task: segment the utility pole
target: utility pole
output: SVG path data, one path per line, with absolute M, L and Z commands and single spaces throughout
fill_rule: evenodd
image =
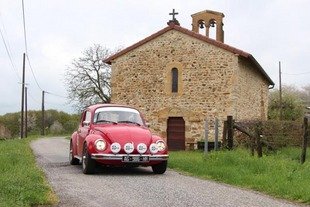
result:
M 25 87 L 25 131 L 24 135 L 25 133 L 25 138 L 27 138 L 27 134 L 28 122 L 27 124 L 28 120 L 28 111 L 27 107 L 28 109 L 27 105 L 28 101 L 27 103 L 27 87 Z
M 44 98 L 45 92 L 43 89 L 42 94 L 42 130 L 41 135 L 43 135 L 44 137 L 45 133 L 45 114 L 44 109 L 45 111 L 44 106 Z
M 20 131 L 21 129 L 20 134 L 20 138 L 24 138 L 24 100 L 25 84 L 25 53 L 23 53 L 23 66 L 22 83 L 22 87 L 21 108 L 21 120 Z
M 281 121 L 283 117 L 282 116 L 282 109 L 283 111 L 282 102 L 282 84 L 281 75 L 282 77 L 281 70 L 281 63 L 279 60 L 279 105 L 280 109 L 279 113 L 280 112 L 279 118 Z

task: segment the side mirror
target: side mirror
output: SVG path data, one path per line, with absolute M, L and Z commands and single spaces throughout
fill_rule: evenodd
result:
M 83 121 L 83 126 L 89 126 L 90 125 L 90 121 Z

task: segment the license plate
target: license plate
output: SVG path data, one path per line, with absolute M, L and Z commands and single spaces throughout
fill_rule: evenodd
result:
M 147 162 L 149 161 L 149 157 L 145 156 L 123 156 L 123 162 Z

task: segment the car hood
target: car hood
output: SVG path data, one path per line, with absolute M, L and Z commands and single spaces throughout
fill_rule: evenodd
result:
M 152 135 L 150 131 L 146 128 L 145 128 L 138 126 L 126 124 L 119 124 L 115 125 L 110 125 L 99 127 L 95 127 L 95 130 L 97 130 L 103 133 L 110 143 L 117 142 L 122 145 L 129 142 L 133 142 L 135 144 L 144 143 L 148 145 L 152 144 Z

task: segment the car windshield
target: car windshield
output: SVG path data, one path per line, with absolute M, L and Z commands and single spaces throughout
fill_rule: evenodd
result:
M 105 107 L 101 108 L 98 108 L 95 112 L 94 119 L 94 123 L 111 123 L 115 124 L 120 123 L 127 123 L 131 124 L 140 125 L 138 126 L 144 125 L 141 117 L 139 112 L 136 110 L 131 108 L 119 107 Z

